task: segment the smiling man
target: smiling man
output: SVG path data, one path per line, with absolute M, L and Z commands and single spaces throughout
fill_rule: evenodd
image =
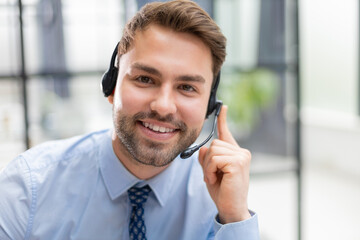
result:
M 216 24 L 200 7 L 191 1 L 180 0 L 163 3 L 151 3 L 142 8 L 126 26 L 122 37 L 113 55 L 110 68 L 103 80 L 104 93 L 113 108 L 114 129 L 101 131 L 69 139 L 46 143 L 28 150 L 10 163 L 0 174 L 0 239 L 152 239 L 156 240 L 183 239 L 238 239 L 255 240 L 259 239 L 257 215 L 248 210 L 247 200 L 251 154 L 236 143 L 226 124 L 226 105 L 220 112 L 218 124 L 218 139 L 213 140 L 209 147 L 202 147 L 199 152 L 187 159 L 182 159 L 178 156 L 196 141 L 207 116 L 213 112 L 212 101 L 217 86 L 220 69 L 225 57 L 225 38 Z M 118 61 L 114 67 L 115 57 Z
M 133 39 L 132 46 L 124 55 L 120 53 L 119 70 L 118 78 L 114 94 L 108 96 L 109 102 L 113 104 L 115 130 L 113 140 L 114 149 L 117 156 L 134 175 L 142 179 L 151 177 L 163 170 L 182 151 L 195 141 L 199 134 L 205 118 L 206 110 L 213 78 L 211 51 L 197 36 L 189 33 L 178 32 L 153 22 L 142 31 L 138 31 Z M 132 165 L 140 166 L 139 170 L 133 169 Z

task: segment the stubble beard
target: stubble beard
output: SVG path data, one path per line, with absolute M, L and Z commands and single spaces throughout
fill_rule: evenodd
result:
M 128 116 L 120 112 L 117 113 L 113 110 L 113 118 L 116 135 L 119 139 L 121 144 L 134 161 L 143 164 L 158 167 L 166 166 L 172 162 L 176 157 L 196 140 L 199 134 L 200 130 L 196 129 L 190 129 L 181 121 L 175 121 L 171 115 L 165 117 L 161 117 L 155 112 L 146 113 L 144 112 L 140 112 L 132 116 Z M 171 123 L 178 128 L 178 142 L 172 146 L 166 142 L 164 143 L 155 142 L 141 137 L 136 133 L 135 129 L 140 119 L 154 119 L 161 122 Z

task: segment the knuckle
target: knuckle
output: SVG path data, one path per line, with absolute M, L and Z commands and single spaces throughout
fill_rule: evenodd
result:
M 209 156 L 208 165 L 212 166 L 218 162 L 218 157 L 214 154 L 210 154 Z
M 243 168 L 247 166 L 246 162 L 242 160 L 236 160 L 238 161 L 234 161 L 234 165 L 238 167 L 239 168 Z
M 215 164 L 220 162 L 221 161 L 221 157 L 219 156 L 213 156 L 212 159 L 213 163 Z
M 215 139 L 211 142 L 210 146 L 215 147 L 213 146 L 219 145 L 220 141 L 219 139 Z
M 252 156 L 251 152 L 247 149 L 243 149 L 244 154 L 250 162 L 250 159 L 251 161 Z

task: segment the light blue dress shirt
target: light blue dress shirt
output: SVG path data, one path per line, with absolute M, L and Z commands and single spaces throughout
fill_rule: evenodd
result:
M 252 212 L 252 218 L 245 221 L 222 225 L 215 220 L 217 210 L 206 188 L 201 167 L 197 160 L 197 155 L 185 160 L 178 157 L 170 165 L 167 169 L 151 179 L 144 181 L 138 179 L 125 169 L 114 153 L 112 146 L 110 129 L 79 137 L 45 143 L 31 149 L 22 154 L 8 164 L 6 168 L 0 173 L 0 239 L 47 239 L 57 240 L 70 239 L 102 239 L 106 240 L 114 239 L 129 240 L 128 228 L 131 208 L 126 191 L 135 184 L 141 186 L 148 183 L 152 190 L 145 205 L 145 222 L 147 230 L 147 236 L 149 240 L 173 240 L 177 239 L 188 240 L 215 239 L 228 240 L 233 239 L 258 240 L 259 236 L 257 215 Z

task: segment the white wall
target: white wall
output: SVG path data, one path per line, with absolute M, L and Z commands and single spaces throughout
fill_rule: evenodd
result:
M 360 176 L 360 120 L 357 112 L 358 102 L 358 2 L 354 0 L 339 1 L 335 0 L 302 0 L 300 4 L 300 21 L 301 71 L 303 107 L 301 113 L 303 125 L 303 155 L 305 163 L 317 164 Z
M 340 112 L 355 114 L 357 110 L 356 99 L 357 101 L 357 71 L 358 63 L 357 59 L 358 51 L 358 37 L 357 33 L 358 29 L 358 4 L 356 0 L 348 0 L 344 1 L 334 0 L 304 0 L 300 2 L 300 24 L 301 68 L 303 100 L 303 104 L 305 108 L 314 108 L 325 109 Z

